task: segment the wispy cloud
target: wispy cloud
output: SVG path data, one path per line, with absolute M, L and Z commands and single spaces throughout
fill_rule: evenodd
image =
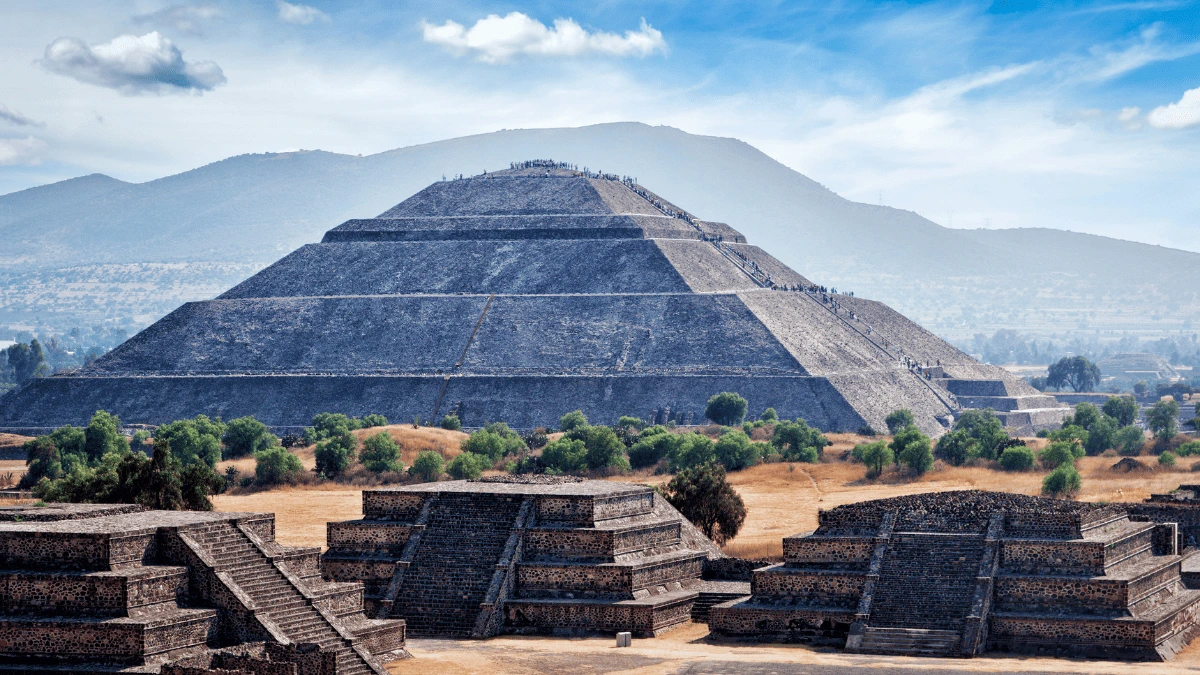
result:
M 2 121 L 19 126 L 33 126 L 40 127 L 45 125 L 43 123 L 33 120 L 22 114 L 18 111 L 11 109 L 0 103 L 0 121 Z
M 624 36 L 606 32 L 588 32 L 572 19 L 556 19 L 552 28 L 520 12 L 512 12 L 503 17 L 494 14 L 479 20 L 469 29 L 452 20 L 439 25 L 422 22 L 424 40 L 447 48 L 457 55 L 477 54 L 480 61 L 491 63 L 500 63 L 519 55 L 575 57 L 587 54 L 597 54 L 613 56 L 647 56 L 656 52 L 665 52 L 667 47 L 661 32 L 653 28 L 643 18 L 638 30 L 625 32 Z
M 46 148 L 46 143 L 39 139 L 30 136 L 23 139 L 10 139 L 0 138 L 0 166 L 15 165 L 31 165 L 39 163 Z
M 1177 102 L 1155 108 L 1147 116 L 1147 121 L 1151 126 L 1161 129 L 1181 129 L 1200 125 L 1200 87 L 1185 92 L 1181 99 Z
M 108 42 L 90 46 L 78 38 L 69 37 L 59 38 L 47 46 L 41 64 L 49 70 L 83 82 L 113 89 L 125 94 L 158 93 L 173 91 L 192 91 L 198 93 L 211 90 L 227 81 L 220 67 L 212 61 L 186 62 L 180 50 L 169 40 L 156 31 L 141 36 L 123 35 Z
M 299 25 L 309 25 L 317 21 L 328 23 L 331 19 L 328 15 L 315 7 L 299 4 L 294 4 L 281 0 L 277 1 L 279 19 L 287 23 Z
M 206 25 L 222 16 L 222 12 L 218 7 L 211 5 L 172 5 L 155 12 L 134 16 L 133 21 L 138 24 L 169 28 L 180 33 L 195 35 L 203 34 Z
M 1200 53 L 1200 41 L 1177 44 L 1167 44 L 1160 40 L 1162 24 L 1154 24 L 1141 30 L 1136 39 L 1118 47 L 1100 46 L 1093 48 L 1088 64 L 1088 71 L 1081 79 L 1095 81 L 1102 81 L 1121 76 L 1155 62 L 1170 61 Z

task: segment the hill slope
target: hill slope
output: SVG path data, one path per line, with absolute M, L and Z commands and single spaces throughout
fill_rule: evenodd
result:
M 506 168 L 512 160 L 551 157 L 610 172 L 636 175 L 642 184 L 709 220 L 728 222 L 790 266 L 818 282 L 888 302 L 943 335 L 956 338 L 1003 326 L 1037 331 L 1178 329 L 1200 316 L 1195 290 L 1200 284 L 1200 254 L 1056 230 L 956 230 L 944 228 L 912 212 L 848 201 L 739 140 L 687 134 L 673 128 L 621 123 L 570 129 L 512 130 L 448 140 L 359 157 L 315 151 L 237 156 L 177 175 L 136 185 L 98 175 L 0 196 L 0 238 L 7 243 L 0 257 L 0 285 L 9 296 L 30 297 L 18 288 L 36 265 L 39 285 L 53 285 L 51 269 L 69 261 L 72 266 L 153 262 L 230 263 L 229 281 L 309 241 L 345 219 L 377 215 L 440 177 Z M 0 296 L 0 323 L 29 318 L 29 312 L 54 313 L 56 299 L 48 296 L 24 310 Z M 160 299 L 164 291 L 182 299 L 187 290 L 154 288 Z M 122 312 L 120 301 L 104 311 Z

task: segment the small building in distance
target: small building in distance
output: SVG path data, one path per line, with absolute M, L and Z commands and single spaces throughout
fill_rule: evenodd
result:
M 363 614 L 362 584 L 332 583 L 321 580 L 318 548 L 284 548 L 274 540 L 274 514 L 147 510 L 135 505 L 93 504 L 0 507 L 0 577 L 0 671 L 27 672 L 44 669 L 69 672 L 113 671 L 153 673 L 180 660 L 205 667 L 224 658 L 215 652 L 233 646 L 257 643 L 257 660 L 305 664 L 298 672 L 328 675 L 387 675 L 382 663 L 405 655 L 404 621 L 367 619 Z
M 1112 377 L 1122 383 L 1131 383 L 1139 381 L 1145 381 L 1151 384 L 1158 381 L 1167 380 L 1173 380 L 1179 378 L 1180 374 L 1167 360 L 1157 354 L 1140 352 L 1136 353 L 1120 353 L 1100 359 L 1097 363 L 1103 377 Z
M 863 502 L 820 511 L 817 531 L 784 539 L 784 562 L 754 571 L 751 598 L 714 605 L 708 614 L 712 634 L 732 638 L 834 644 L 853 652 L 970 657 L 988 651 L 1145 660 L 1169 660 L 1197 635 L 1200 594 L 1181 573 L 1195 557 L 1194 552 L 1180 552 L 1175 524 L 1132 521 L 1122 505 L 1104 505 L 981 491 L 949 491 Z
M 629 631 L 640 636 L 655 636 L 690 620 L 703 583 L 701 577 L 706 559 L 723 554 L 648 485 L 537 475 L 440 482 L 363 491 L 363 519 L 328 524 L 328 548 L 321 565 L 330 580 L 363 582 L 370 616 L 403 618 L 414 636 L 487 637 L 502 633 L 568 634 Z

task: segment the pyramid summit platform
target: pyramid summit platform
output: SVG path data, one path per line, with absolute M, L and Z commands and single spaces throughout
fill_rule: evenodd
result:
M 509 170 L 435 183 L 374 219 L 351 220 L 329 231 L 321 243 L 304 246 L 214 300 L 187 303 L 79 372 L 40 380 L 0 400 L 0 428 L 31 431 L 85 422 L 97 408 L 117 413 L 125 423 L 157 424 L 200 414 L 230 418 L 251 414 L 278 430 L 307 425 L 316 412 L 379 413 L 396 420 L 431 420 L 455 411 L 467 427 L 502 420 L 519 429 L 554 425 L 563 413 L 580 408 L 595 422 L 610 423 L 625 414 L 660 422 L 701 423 L 707 398 L 721 391 L 736 391 L 749 401 L 751 415 L 773 406 L 781 417 L 800 417 L 828 432 L 882 427 L 889 411 L 909 407 L 926 433 L 937 433 L 964 407 L 994 407 L 1012 428 L 1056 425 L 1068 409 L 996 367 L 984 366 L 879 302 L 823 291 L 724 224 L 701 220 L 628 179 L 577 170 L 561 163 L 523 162 Z

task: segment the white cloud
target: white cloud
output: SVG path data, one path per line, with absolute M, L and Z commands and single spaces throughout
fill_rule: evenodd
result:
M 315 7 L 299 4 L 292 4 L 282 0 L 277 1 L 279 19 L 287 23 L 302 25 L 308 25 L 317 20 L 328 23 L 331 17 Z
M 1140 107 L 1125 107 L 1120 110 L 1117 115 L 1118 122 L 1127 130 L 1137 130 L 1142 128 L 1141 111 Z
M 223 72 L 217 64 L 211 61 L 189 62 L 184 61 L 181 51 L 168 39 L 155 31 L 142 36 L 122 35 L 108 42 L 89 46 L 80 39 L 71 37 L 59 38 L 47 46 L 41 64 L 48 69 L 86 83 L 115 89 L 124 94 L 175 91 L 207 91 L 227 82 Z
M 1128 43 L 1123 48 L 1097 47 L 1093 49 L 1088 64 L 1089 71 L 1081 79 L 1093 81 L 1102 81 L 1114 78 L 1156 62 L 1176 60 L 1200 53 L 1200 42 L 1194 42 L 1178 44 L 1164 44 L 1159 39 L 1162 33 L 1162 24 L 1154 24 L 1140 30 L 1137 40 Z
M 40 163 L 42 153 L 47 147 L 45 143 L 39 139 L 32 137 L 27 137 L 23 139 L 10 139 L 0 138 L 0 166 L 15 165 L 31 165 Z
M 205 24 L 221 17 L 222 13 L 219 8 L 209 5 L 173 5 L 152 13 L 144 14 L 134 17 L 134 22 L 140 24 L 148 24 L 156 26 L 165 26 L 181 33 L 197 35 L 202 34 Z
M 492 63 L 502 62 L 520 54 L 530 55 L 574 57 L 590 53 L 617 56 L 644 56 L 666 51 L 666 45 L 661 32 L 647 24 L 643 18 L 638 31 L 626 31 L 624 36 L 606 32 L 588 32 L 572 19 L 556 19 L 552 28 L 520 12 L 512 12 L 503 17 L 494 14 L 479 20 L 469 29 L 458 23 L 450 20 L 441 25 L 422 22 L 424 41 L 441 45 L 460 55 L 476 53 L 481 61 Z
M 1156 108 L 1147 115 L 1147 120 L 1151 126 L 1161 129 L 1180 129 L 1200 125 L 1200 87 L 1185 92 L 1180 101 Z
M 0 103 L 0 121 L 4 121 L 19 126 L 44 126 L 44 124 L 31 119 L 22 114 L 18 111 L 13 110 Z

